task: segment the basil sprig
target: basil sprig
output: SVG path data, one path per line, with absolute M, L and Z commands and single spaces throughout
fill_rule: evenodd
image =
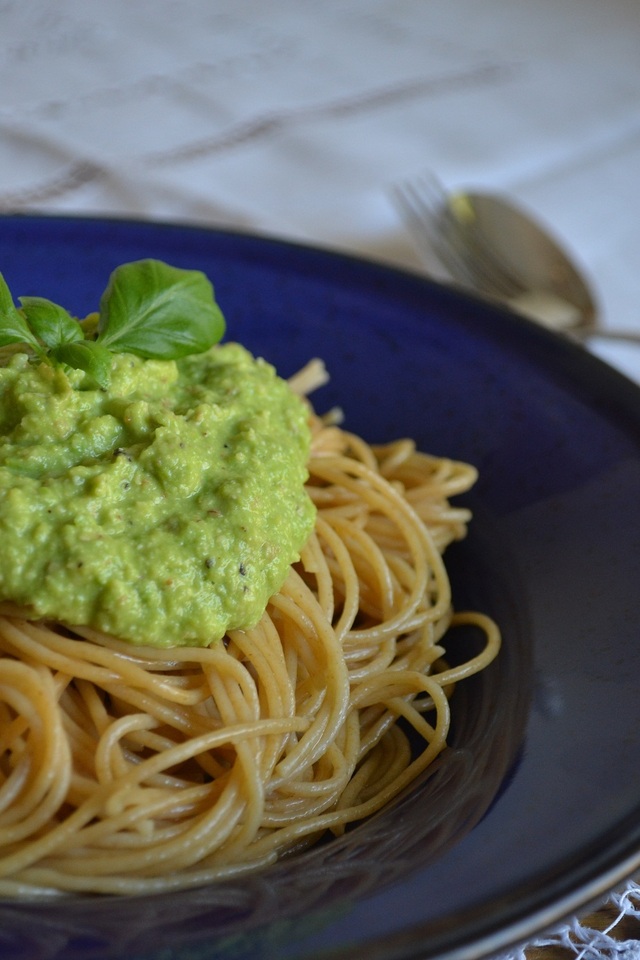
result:
M 19 297 L 20 308 L 16 307 L 4 278 L 0 275 L 0 347 L 19 343 L 27 345 L 42 360 L 84 370 L 103 388 L 108 387 L 112 353 L 128 352 L 143 358 L 169 360 L 204 351 L 220 340 L 225 330 L 224 318 L 216 302 L 212 285 L 203 272 L 176 268 L 158 260 L 144 259 L 121 265 L 114 270 L 100 301 L 96 336 L 86 336 L 82 325 L 64 308 L 42 297 Z

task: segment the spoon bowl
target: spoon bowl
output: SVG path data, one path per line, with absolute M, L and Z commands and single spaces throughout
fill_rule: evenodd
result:
M 487 293 L 505 299 L 512 308 L 555 328 L 591 331 L 595 330 L 597 313 L 594 297 L 586 280 L 554 237 L 530 215 L 501 196 L 468 192 L 451 195 L 448 210 L 471 255 L 487 260 L 485 285 Z

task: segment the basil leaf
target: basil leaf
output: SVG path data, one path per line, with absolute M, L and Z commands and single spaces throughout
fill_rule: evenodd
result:
M 55 347 L 63 343 L 74 342 L 83 338 L 83 332 L 78 322 L 62 307 L 45 298 L 37 297 L 19 297 L 23 313 L 31 329 L 47 347 Z
M 110 350 L 94 341 L 84 340 L 62 343 L 50 349 L 50 355 L 59 362 L 74 368 L 83 370 L 91 376 L 101 388 L 106 389 L 109 384 L 112 359 Z
M 24 343 L 29 345 L 40 355 L 44 354 L 42 348 L 36 337 L 30 329 L 23 315 L 19 312 L 14 303 L 11 294 L 2 274 L 0 274 L 0 347 L 15 343 Z
M 224 318 L 214 298 L 213 288 L 207 277 L 199 271 L 176 268 L 157 260 L 146 259 L 124 264 L 114 270 L 100 302 L 100 316 L 97 342 L 116 352 L 129 352 L 145 358 L 174 359 L 193 353 L 203 352 L 221 339 L 225 328 Z

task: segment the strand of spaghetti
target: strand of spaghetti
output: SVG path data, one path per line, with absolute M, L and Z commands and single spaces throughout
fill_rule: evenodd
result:
M 81 836 L 82 844 L 75 847 L 71 853 L 74 858 L 82 856 L 92 858 L 97 850 L 113 853 L 117 850 L 142 850 L 156 847 L 184 834 L 195 820 L 214 808 L 219 802 L 227 782 L 227 778 L 213 789 L 209 786 L 182 787 L 185 802 L 178 802 L 177 794 L 181 792 L 171 788 L 154 790 L 147 788 L 132 794 L 132 802 L 112 824 L 105 822 L 105 830 L 100 830 L 101 822 L 84 828 Z M 115 868 L 109 872 L 117 872 L 118 866 L 114 859 Z M 199 853 L 203 856 L 206 852 L 204 846 Z M 57 859 L 63 860 L 61 853 Z M 51 858 L 46 862 L 52 862 L 55 858 Z
M 359 463 L 365 466 L 368 470 L 379 473 L 379 462 L 373 447 L 361 437 L 356 434 L 342 429 L 340 433 L 341 446 L 351 460 Z
M 339 483 L 359 494 L 382 513 L 393 514 L 393 518 L 402 530 L 415 564 L 415 585 L 402 612 L 385 623 L 385 630 L 402 630 L 405 618 L 414 612 L 424 598 L 423 579 L 426 564 L 428 564 L 436 587 L 437 599 L 428 612 L 433 620 L 443 615 L 451 601 L 448 577 L 441 556 L 433 544 L 426 529 L 417 516 L 402 497 L 388 482 L 364 466 L 345 457 L 313 459 L 309 468 L 312 475 L 328 482 Z M 377 636 L 379 631 L 375 628 L 364 628 L 363 633 Z M 366 487 L 361 481 L 366 480 Z
M 430 498 L 444 504 L 452 496 L 465 492 L 475 485 L 478 477 L 478 471 L 474 466 L 444 457 L 436 457 L 417 450 L 413 441 L 405 442 L 401 441 L 387 445 L 376 445 L 372 448 L 379 463 L 380 473 L 387 478 L 392 477 L 403 482 L 409 488 L 416 486 L 425 491 L 430 490 Z
M 402 791 L 430 764 L 446 745 L 449 716 L 448 702 L 442 688 L 432 683 L 425 677 L 425 688 L 434 699 L 438 709 L 438 719 L 433 740 L 422 753 L 389 785 L 377 796 L 371 799 L 344 809 L 337 809 L 282 828 L 276 835 L 258 838 L 252 846 L 252 853 L 264 852 L 275 844 L 279 847 L 286 847 L 304 837 L 371 816 Z
M 56 690 L 52 677 L 22 663 L 2 658 L 0 662 L 0 699 L 13 706 L 17 713 L 28 720 L 31 734 L 25 747 L 28 751 L 28 770 L 19 770 L 19 804 L 13 807 L 5 808 L 0 817 L 0 843 L 14 843 L 35 832 L 51 820 L 66 793 L 70 775 L 70 756 L 57 712 Z
M 365 563 L 373 574 L 377 589 L 367 583 L 361 578 L 359 597 L 359 609 L 365 612 L 376 611 L 384 622 L 390 619 L 396 606 L 397 586 L 391 575 L 391 570 L 384 556 L 383 552 L 365 530 L 344 518 L 332 518 L 331 526 L 344 545 L 351 559 L 351 565 L 356 569 Z
M 336 597 L 330 569 L 323 552 L 318 534 L 323 522 L 317 514 L 315 528 L 301 552 L 300 562 L 305 573 L 313 575 L 315 579 L 315 591 L 317 601 L 322 610 L 325 620 L 333 624 Z M 340 632 L 337 625 L 332 626 L 337 638 L 340 643 Z
M 271 605 L 292 620 L 302 632 L 311 630 L 321 643 L 322 661 L 319 665 L 326 694 L 324 699 L 327 709 L 324 715 L 318 714 L 305 732 L 305 736 L 278 765 L 277 774 L 282 777 L 293 776 L 296 768 L 311 765 L 322 752 L 323 744 L 334 739 L 346 716 L 349 700 L 349 684 L 347 671 L 338 642 L 333 631 L 322 615 L 322 611 L 314 596 L 295 571 L 291 570 L 280 592 L 271 601 Z
M 73 835 L 102 811 L 106 802 L 112 801 L 114 811 L 118 806 L 125 807 L 127 790 L 161 769 L 171 766 L 196 753 L 245 738 L 258 736 L 263 734 L 306 729 L 306 720 L 277 720 L 262 720 L 257 723 L 235 725 L 229 729 L 216 731 L 180 745 L 162 755 L 148 758 L 132 769 L 119 781 L 116 787 L 112 784 L 98 786 L 93 796 L 45 835 L 38 838 L 30 846 L 7 856 L 0 863 L 0 875 L 8 875 L 65 846 Z
M 29 724 L 27 717 L 19 714 L 11 718 L 7 715 L 0 724 L 0 755 L 12 750 L 16 749 L 16 743 L 28 728 Z M 57 673 L 53 678 L 57 699 L 61 695 L 72 678 Z M 0 701 L 1 706 L 6 706 Z
M 398 640 L 396 647 L 396 656 L 392 665 L 392 669 L 404 669 L 419 670 L 424 673 L 432 673 L 432 669 L 445 653 L 445 648 L 438 643 L 442 638 L 442 634 L 434 628 L 434 624 L 428 623 L 412 631 L 405 637 Z M 448 618 L 444 618 L 443 631 L 446 630 Z
M 297 780 L 281 780 L 270 783 L 272 788 L 276 787 L 281 798 L 299 797 L 306 798 L 320 798 L 324 801 L 333 802 L 336 796 L 341 792 L 349 778 L 358 758 L 357 751 L 358 736 L 354 738 L 356 750 L 348 742 L 346 750 L 339 749 L 336 744 L 331 744 L 324 758 L 325 762 L 331 766 L 331 774 L 323 778 L 318 770 L 315 779 L 309 781 Z M 274 823 L 275 802 L 268 805 L 268 811 L 263 820 L 264 825 Z
M 118 802 L 125 805 L 127 791 L 131 786 L 138 785 L 154 774 L 169 767 L 174 767 L 200 753 L 221 746 L 238 743 L 244 740 L 276 733 L 295 731 L 301 732 L 308 729 L 308 722 L 303 718 L 293 718 L 281 719 L 261 719 L 244 723 L 235 723 L 223 728 L 191 739 L 183 743 L 178 744 L 159 755 L 148 757 L 127 772 L 117 783 L 110 802 L 115 806 Z
M 48 893 L 53 890 L 82 893 L 91 893 L 132 896 L 200 887 L 217 881 L 236 877 L 273 863 L 275 859 L 274 852 L 270 851 L 261 857 L 255 857 L 240 863 L 219 864 L 203 869 L 172 873 L 156 877 L 139 877 L 116 875 L 97 877 L 73 876 L 64 870 L 45 867 L 25 869 L 15 881 L 0 881 L 0 895 L 11 897 L 30 896 L 41 891 Z
M 230 648 L 241 660 L 252 664 L 253 669 L 260 692 L 260 703 L 255 705 L 256 715 L 273 716 L 293 717 L 296 713 L 295 691 L 288 675 L 280 637 L 270 616 L 265 614 L 256 628 L 248 631 L 233 631 L 229 636 Z M 282 735 L 262 738 L 262 751 L 261 774 L 265 781 L 270 777 L 275 766 L 282 754 L 290 733 Z
M 93 857 L 96 848 L 112 849 L 125 847 L 139 849 L 149 846 L 155 846 L 184 832 L 188 827 L 192 816 L 210 809 L 221 791 L 213 797 L 210 786 L 185 788 L 178 799 L 175 791 L 131 788 L 128 806 L 108 817 L 96 820 L 78 830 L 67 842 L 64 848 L 47 858 L 47 862 L 52 862 L 56 857 L 61 863 L 69 858 Z M 174 813 L 175 805 L 179 802 L 189 813 L 176 822 L 168 822 Z M 156 822 L 152 831 L 140 830 L 140 823 L 147 820 Z M 163 820 L 163 827 L 157 826 Z
M 364 819 L 383 807 L 395 797 L 425 769 L 429 766 L 438 754 L 445 748 L 450 719 L 449 703 L 441 688 L 433 684 L 430 678 L 423 677 L 422 689 L 433 697 L 436 708 L 437 719 L 432 738 L 423 752 L 405 768 L 388 784 L 371 799 L 341 810 L 342 799 L 338 803 L 338 812 L 344 813 L 343 823 Z
M 337 643 L 342 646 L 346 634 L 352 626 L 358 613 L 359 591 L 359 585 L 348 549 L 321 512 L 316 519 L 316 531 L 319 541 L 324 541 L 340 571 L 342 583 L 345 587 L 339 619 L 333 626 Z M 333 580 L 328 560 L 323 554 L 325 568 L 329 577 Z M 333 602 L 331 608 L 324 611 L 329 621 L 333 620 Z M 336 588 L 332 586 L 332 594 Z
M 359 757 L 360 730 L 357 713 L 352 712 L 348 718 L 345 725 L 347 732 L 345 746 L 341 749 L 333 745 L 326 758 L 333 763 L 333 768 L 326 777 L 322 779 L 322 769 L 316 771 L 316 777 L 310 781 L 288 781 L 280 786 L 277 794 L 273 794 L 267 799 L 263 821 L 263 826 L 268 827 L 280 826 L 309 816 L 318 814 L 332 807 L 353 776 Z
M 399 670 L 389 670 L 382 674 L 378 674 L 357 685 L 352 692 L 351 699 L 351 706 L 361 710 L 368 706 L 385 703 L 389 700 L 412 693 L 428 692 L 436 686 L 441 687 L 437 682 L 437 676 L 428 676 L 417 671 Z
M 372 445 L 372 449 L 376 457 L 380 474 L 388 479 L 395 476 L 399 469 L 412 459 L 416 453 L 416 444 L 411 438 L 402 438 L 387 444 Z M 421 478 L 424 479 L 424 473 Z
M 338 806 L 342 809 L 348 809 L 374 797 L 389 784 L 393 783 L 411 761 L 411 750 L 407 739 L 396 725 L 392 725 L 384 738 L 376 748 L 366 755 L 340 798 Z M 337 822 L 331 829 L 334 835 L 341 835 L 348 825 L 348 820 Z
M 234 850 L 241 849 L 249 844 L 259 829 L 264 806 L 263 773 L 262 768 L 263 738 L 254 738 L 236 743 L 236 758 L 234 766 L 234 774 L 242 779 L 240 792 L 244 802 L 244 810 L 240 826 L 236 830 L 232 840 L 227 846 L 227 856 L 233 858 Z M 230 724 L 238 718 L 249 722 L 259 720 L 260 708 L 254 685 L 245 684 L 243 691 L 233 683 L 229 684 L 226 677 L 222 677 L 210 671 L 207 675 L 211 692 L 217 704 L 223 724 Z
M 232 775 L 216 804 L 188 822 L 187 828 L 171 839 L 132 850 L 95 849 L 90 857 L 65 858 L 65 869 L 70 874 L 86 876 L 97 876 L 119 873 L 128 873 L 140 876 L 156 876 L 164 872 L 183 869 L 202 859 L 203 855 L 213 847 L 220 847 L 231 833 L 244 808 L 243 798 L 236 778 Z M 77 840 L 82 841 L 81 831 Z
M 362 738 L 361 757 L 370 752 L 396 723 L 399 716 L 411 717 L 412 725 L 426 743 L 430 743 L 436 735 L 434 728 L 418 713 L 414 716 L 406 711 L 407 703 L 414 699 L 417 694 L 425 690 L 424 675 L 415 671 L 389 671 L 388 674 L 372 678 L 368 682 L 360 684 L 353 694 L 352 701 L 355 707 L 364 710 L 369 706 L 377 708 L 380 714 L 376 721 Z M 448 699 L 446 699 L 447 708 L 446 723 L 448 729 Z M 437 709 L 437 702 L 431 702 L 431 709 Z
M 99 738 L 95 748 L 94 763 L 97 781 L 102 784 L 112 783 L 126 774 L 128 766 L 120 749 L 120 741 L 122 737 L 135 730 L 143 729 L 150 730 L 157 725 L 157 721 L 147 714 L 131 714 L 112 721 L 106 728 Z
M 485 633 L 486 641 L 485 647 L 480 653 L 458 666 L 447 669 L 434 675 L 434 680 L 441 685 L 445 686 L 466 678 L 487 667 L 496 657 L 501 645 L 501 635 L 497 624 L 486 615 L 474 612 L 458 612 L 452 617 L 451 626 L 459 626 L 467 624 L 477 626 Z
M 178 688 L 167 679 L 159 678 L 145 671 L 130 659 L 122 657 L 118 659 L 117 673 L 113 668 L 115 662 L 113 653 L 101 645 L 64 637 L 42 625 L 26 620 L 13 621 L 3 616 L 0 620 L 0 628 L 6 650 L 27 661 L 32 660 L 44 663 L 53 669 L 103 685 L 111 681 L 123 679 L 132 686 L 156 687 L 160 693 L 168 699 L 189 704 L 199 699 Z
M 313 358 L 306 363 L 304 367 L 288 378 L 288 383 L 291 390 L 301 396 L 306 396 L 314 391 L 328 382 L 329 376 L 324 363 L 320 358 Z

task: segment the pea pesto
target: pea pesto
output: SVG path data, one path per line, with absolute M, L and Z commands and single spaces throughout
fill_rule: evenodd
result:
M 281 586 L 313 526 L 316 512 L 305 490 L 310 439 L 306 407 L 269 365 L 234 343 L 218 346 L 226 326 L 207 275 L 147 259 L 119 265 L 111 274 L 96 313 L 79 322 L 63 307 L 42 297 L 20 297 L 18 306 L 0 273 L 0 348 L 4 348 L 5 364 L 0 369 L 0 598 L 28 607 L 34 616 L 99 629 L 135 644 L 152 646 L 209 645 L 230 629 L 251 627 L 260 619 L 269 599 Z
M 85 372 L 31 363 L 25 353 L 16 354 L 0 372 L 0 597 L 31 606 L 38 616 L 94 627 L 135 643 L 164 647 L 210 643 L 231 628 L 245 628 L 257 623 L 270 597 L 281 585 L 314 523 L 314 509 L 304 489 L 310 440 L 305 407 L 265 361 L 257 360 L 237 344 L 228 344 L 175 361 L 146 360 L 129 354 L 113 355 L 108 390 L 88 388 Z

